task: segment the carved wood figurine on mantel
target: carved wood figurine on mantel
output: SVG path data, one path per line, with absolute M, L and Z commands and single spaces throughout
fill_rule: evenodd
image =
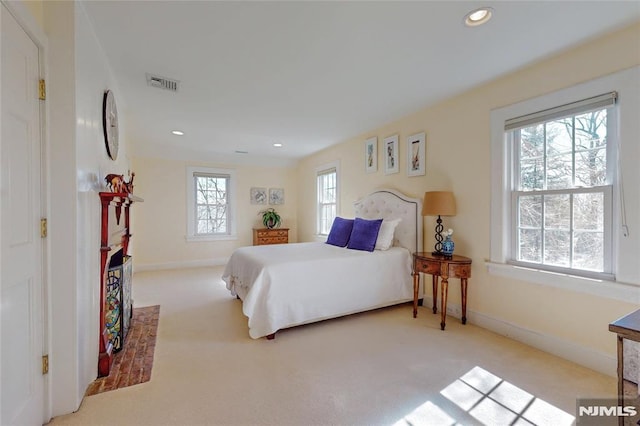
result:
M 129 171 L 129 175 L 130 177 L 128 183 L 124 179 L 124 175 L 109 174 L 104 178 L 107 183 L 107 188 L 109 188 L 111 192 L 118 193 L 129 194 L 133 194 L 133 181 L 136 174 Z
M 133 187 L 134 189 L 133 181 L 136 174 L 129 171 L 128 174 L 130 177 L 128 183 L 124 179 L 124 175 L 108 174 L 105 178 L 107 188 L 113 193 L 122 194 L 126 196 L 133 193 Z M 122 205 L 118 204 L 115 209 L 116 219 L 116 223 L 119 224 L 120 222 L 121 210 L 121 206 Z

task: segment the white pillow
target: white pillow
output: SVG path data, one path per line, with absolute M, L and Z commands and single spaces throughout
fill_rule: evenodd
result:
M 385 218 L 381 224 L 375 246 L 375 250 L 388 250 L 392 246 L 394 238 L 394 233 L 395 229 L 400 222 L 401 218 L 390 220 Z

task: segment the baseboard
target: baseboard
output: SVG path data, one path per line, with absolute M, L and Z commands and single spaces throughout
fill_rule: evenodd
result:
M 228 256 L 223 258 L 220 258 L 201 260 L 186 261 L 170 262 L 154 264 L 137 264 L 135 261 L 133 267 L 134 273 L 139 272 L 161 270 L 189 268 L 208 267 L 225 265 L 228 261 Z
M 564 340 L 558 337 L 531 330 L 515 324 L 467 309 L 467 322 L 528 345 L 576 363 L 609 376 L 617 377 L 617 361 L 616 357 Z M 461 305 L 453 303 L 448 303 L 446 314 L 461 319 Z M 424 305 L 428 307 L 433 306 L 433 298 L 424 296 Z

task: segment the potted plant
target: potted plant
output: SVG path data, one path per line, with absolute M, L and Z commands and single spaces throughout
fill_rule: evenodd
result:
M 280 227 L 281 222 L 281 218 L 279 214 L 272 208 L 268 208 L 268 209 L 261 211 L 263 225 L 267 228 L 271 229 Z

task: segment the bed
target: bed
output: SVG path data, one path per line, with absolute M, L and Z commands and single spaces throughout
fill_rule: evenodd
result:
M 355 217 L 365 219 L 400 220 L 393 233 L 393 246 L 386 250 L 364 251 L 335 246 L 324 242 L 312 242 L 243 247 L 234 251 L 226 266 L 222 277 L 232 295 L 242 300 L 243 312 L 248 318 L 249 336 L 255 339 L 263 337 L 273 338 L 277 330 L 407 302 L 413 300 L 412 267 L 412 253 L 422 250 L 422 233 L 421 200 L 409 197 L 393 190 L 378 190 L 354 203 Z

